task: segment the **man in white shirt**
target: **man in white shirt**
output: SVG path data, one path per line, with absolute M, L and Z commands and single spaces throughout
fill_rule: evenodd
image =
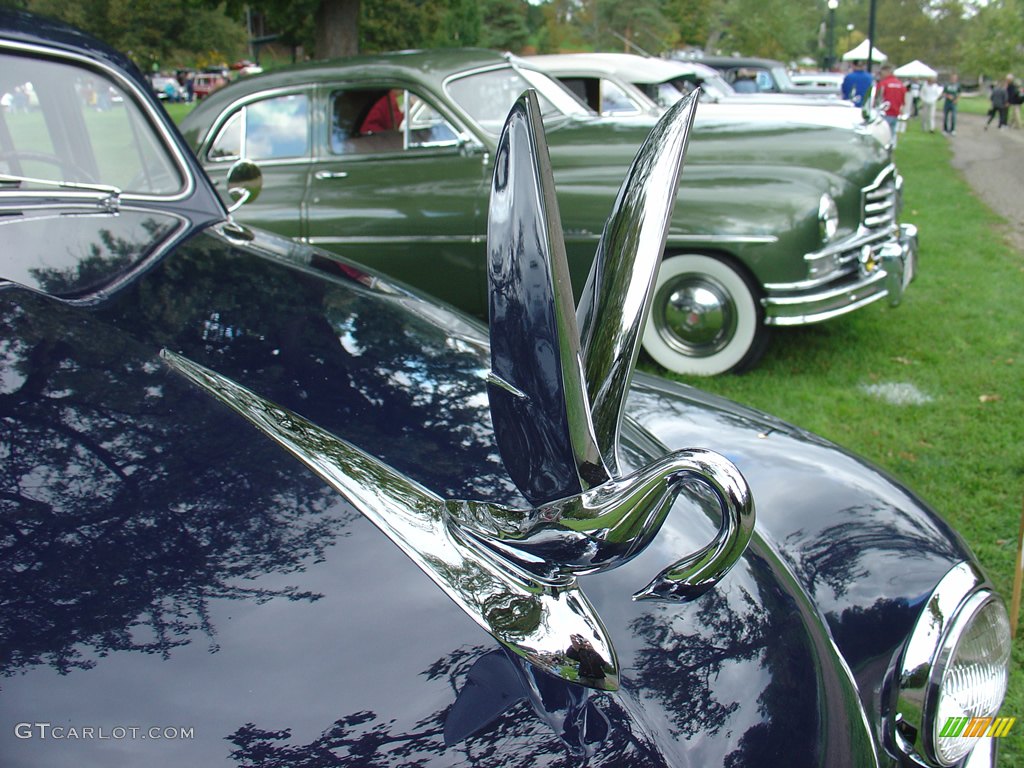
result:
M 929 77 L 921 87 L 920 94 L 920 112 L 922 129 L 926 131 L 934 133 L 935 129 L 935 111 L 936 105 L 943 92 L 943 88 L 936 81 L 935 77 Z

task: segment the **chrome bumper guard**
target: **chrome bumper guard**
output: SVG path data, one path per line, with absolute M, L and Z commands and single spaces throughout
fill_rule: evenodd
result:
M 827 283 L 809 288 L 796 284 L 777 284 L 765 286 L 769 294 L 763 300 L 766 325 L 785 326 L 804 325 L 823 321 L 846 314 L 886 297 L 894 308 L 901 303 L 903 292 L 916 275 L 918 244 L 917 226 L 910 224 L 904 224 L 894 229 L 890 238 L 861 247 L 865 250 L 865 257 L 860 259 L 857 272 L 843 276 Z

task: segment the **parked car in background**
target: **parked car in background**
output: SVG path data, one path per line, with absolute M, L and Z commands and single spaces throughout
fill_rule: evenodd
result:
M 836 93 L 841 93 L 841 87 L 844 76 L 842 72 L 794 72 L 789 74 L 790 79 L 795 86 L 799 88 L 827 89 Z
M 681 101 L 645 144 L 610 223 L 598 269 L 573 322 L 538 99 L 517 98 L 497 141 L 492 190 L 475 199 L 489 214 L 490 328 L 347 259 L 235 222 L 139 72 L 125 58 L 74 29 L 5 8 L 0 11 L 0 92 L 33 81 L 41 110 L 4 114 L 0 166 L 0 383 L 0 549 L 4 758 L 20 768 L 104 765 L 519 766 L 572 764 L 750 768 L 785 764 L 995 766 L 997 739 L 949 738 L 946 718 L 998 715 L 1011 648 L 1006 611 L 961 538 L 909 490 L 843 450 L 763 414 L 631 370 L 694 106 Z M 93 78 L 121 93 L 123 108 L 99 113 L 74 96 L 81 79 Z M 243 160 L 228 181 L 233 195 L 274 193 Z M 413 175 L 381 181 L 421 193 Z
M 787 67 L 783 62 L 770 59 L 753 57 L 713 56 L 702 56 L 698 61 L 720 71 L 726 81 L 735 86 L 738 80 L 751 78 L 756 87 L 756 91 L 763 93 L 780 93 L 798 95 L 807 95 L 811 94 L 821 97 L 839 98 L 839 91 L 829 84 L 824 86 L 812 85 L 798 85 L 793 82 Z
M 555 77 L 590 107 L 603 116 L 625 116 L 645 113 L 658 114 L 698 86 L 702 103 L 729 104 L 754 108 L 790 105 L 794 108 L 821 107 L 844 110 L 852 125 L 864 123 L 864 115 L 844 101 L 819 98 L 812 94 L 804 95 L 760 92 L 755 89 L 745 93 L 737 93 L 717 70 L 697 62 L 655 58 L 623 53 L 572 53 L 540 55 L 525 57 L 529 64 Z M 817 114 L 827 123 L 834 122 L 836 113 L 805 112 L 796 122 L 812 122 Z
M 229 80 L 227 76 L 220 72 L 199 72 L 194 75 L 193 82 L 193 94 L 195 99 L 200 100 L 208 96 L 212 93 L 228 84 Z
M 182 88 L 176 77 L 168 75 L 151 75 L 150 80 L 152 89 L 157 98 L 163 101 L 179 102 L 186 98 L 185 89 Z
M 554 75 L 582 101 L 603 116 L 635 114 L 649 109 L 649 105 L 635 96 L 634 90 L 641 90 L 648 100 L 662 107 L 669 106 L 697 87 L 701 88 L 701 102 L 714 102 L 728 99 L 738 95 L 716 70 L 696 62 L 688 62 L 616 53 L 580 53 L 576 54 L 550 54 L 529 56 L 524 59 L 531 66 Z M 577 72 L 591 74 L 595 72 L 604 74 L 609 78 L 608 82 L 598 85 Z
M 180 126 L 209 174 L 223 190 L 228 171 L 239 158 L 258 162 L 266 178 L 263 195 L 238 210 L 240 220 L 355 258 L 480 316 L 486 315 L 484 250 L 485 224 L 482 207 L 505 114 L 522 90 L 532 85 L 541 95 L 559 202 L 564 215 L 573 287 L 579 296 L 620 181 L 656 115 L 601 119 L 555 80 L 519 59 L 477 49 L 402 53 L 307 64 L 243 79 L 211 96 L 187 116 Z M 707 375 L 751 367 L 762 357 L 770 327 L 822 321 L 884 298 L 897 302 L 915 270 L 916 230 L 899 224 L 901 180 L 892 162 L 885 123 L 864 123 L 857 110 L 757 110 L 732 102 L 698 114 L 687 167 L 687 193 L 674 213 L 644 349 L 669 370 Z

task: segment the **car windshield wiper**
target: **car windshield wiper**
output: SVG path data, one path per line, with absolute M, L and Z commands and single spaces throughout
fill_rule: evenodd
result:
M 0 190 L 9 188 L 22 189 L 23 185 L 50 187 L 78 191 L 98 193 L 104 196 L 100 202 L 101 207 L 110 210 L 116 210 L 119 206 L 122 189 L 112 185 L 94 184 L 37 178 L 7 174 L 0 174 Z

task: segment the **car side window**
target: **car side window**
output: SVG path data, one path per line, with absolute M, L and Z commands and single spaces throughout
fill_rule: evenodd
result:
M 615 83 L 606 79 L 601 79 L 601 101 L 600 114 L 606 116 L 613 115 L 636 114 L 640 111 L 638 107 L 623 89 Z
M 244 105 L 225 122 L 206 157 L 213 161 L 231 161 L 242 159 L 261 161 L 293 159 L 307 156 L 309 152 L 309 118 L 308 97 L 304 94 L 286 94 Z
M 459 138 L 457 130 L 429 103 L 406 89 L 363 88 L 338 91 L 331 95 L 330 149 L 333 154 L 344 155 L 399 153 L 411 150 L 457 145 Z
M 600 83 L 599 79 L 594 77 L 572 76 L 563 76 L 558 79 L 581 101 L 596 112 L 600 112 Z
M 772 92 L 776 91 L 774 80 L 770 72 L 763 70 L 756 70 L 756 80 L 759 92 Z

